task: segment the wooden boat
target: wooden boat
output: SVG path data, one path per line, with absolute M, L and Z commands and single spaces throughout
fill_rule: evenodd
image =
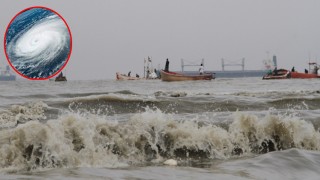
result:
M 197 80 L 210 80 L 215 78 L 214 75 L 214 73 L 205 73 L 202 75 L 192 75 L 184 74 L 173 72 L 168 72 L 161 70 L 160 73 L 161 73 L 161 77 L 162 81 L 180 81 Z
M 116 80 L 140 80 L 145 78 L 134 77 L 125 75 L 126 74 L 122 74 L 118 72 L 116 74 Z
M 270 72 L 264 76 L 263 77 L 262 79 L 264 80 L 277 79 L 286 79 L 290 78 L 290 71 L 285 69 L 278 69 L 280 70 Z
M 66 76 L 64 76 L 62 72 L 55 78 L 56 83 L 58 81 L 67 81 Z

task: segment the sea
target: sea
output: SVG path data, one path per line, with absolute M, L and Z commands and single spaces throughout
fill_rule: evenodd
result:
M 219 78 L 209 81 L 163 82 L 159 80 L 118 81 L 110 80 L 54 82 L 50 81 L 13 81 L 0 83 L 0 179 L 142 179 L 290 179 L 320 179 L 320 79 L 262 80 L 259 76 L 250 78 Z

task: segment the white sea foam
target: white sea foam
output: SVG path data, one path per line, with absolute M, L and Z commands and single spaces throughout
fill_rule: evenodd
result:
M 202 124 L 191 120 L 176 121 L 172 115 L 163 113 L 159 110 L 146 110 L 146 112 L 134 114 L 125 122 L 112 121 L 96 115 L 82 115 L 73 113 L 61 116 L 56 120 L 50 120 L 46 122 L 29 121 L 24 124 L 20 124 L 15 128 L 0 130 L 0 168 L 14 170 L 32 170 L 44 168 L 67 167 L 120 167 L 132 164 L 151 162 L 158 163 L 165 159 L 173 158 L 182 160 L 187 159 L 227 159 L 241 155 L 248 155 L 259 153 L 264 153 L 275 150 L 281 150 L 293 148 L 320 150 L 320 133 L 314 129 L 313 125 L 295 117 L 286 117 L 267 115 L 261 119 L 254 115 L 239 113 L 235 113 L 233 122 L 226 129 L 209 123 Z
M 0 128 L 7 128 L 14 127 L 19 123 L 24 123 L 31 120 L 42 120 L 46 119 L 46 117 L 44 113 L 45 111 L 48 107 L 48 105 L 40 101 L 41 102 L 34 102 L 23 105 L 13 105 L 8 109 L 0 112 Z

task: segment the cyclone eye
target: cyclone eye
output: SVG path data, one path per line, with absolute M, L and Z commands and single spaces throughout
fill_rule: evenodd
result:
M 12 19 L 7 28 L 4 39 L 5 53 L 8 61 L 12 68 L 19 74 L 25 78 L 33 80 L 43 80 L 51 78 L 60 72 L 66 65 L 70 57 L 72 48 L 72 39 L 70 30 L 65 20 L 56 12 L 48 8 L 36 6 L 28 8 L 20 12 Z

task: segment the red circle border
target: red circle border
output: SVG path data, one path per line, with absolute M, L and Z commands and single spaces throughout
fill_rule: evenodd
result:
M 60 14 L 53 10 L 47 7 L 41 6 L 34 6 L 24 9 L 15 15 L 10 22 L 7 27 L 4 36 L 4 50 L 6 57 L 7 60 L 12 69 L 18 74 L 23 77 L 30 80 L 47 80 L 55 76 L 61 72 L 64 69 L 68 62 L 71 56 L 72 48 L 72 36 L 71 31 L 67 23 L 63 17 Z M 45 78 L 31 78 L 19 72 L 11 63 L 7 53 L 6 46 L 6 36 L 9 28 L 14 19 L 18 16 L 24 12 L 35 8 L 40 8 L 48 10 L 54 13 L 60 17 L 63 21 L 67 28 L 70 36 L 70 50 L 66 61 L 62 67 L 56 72 L 52 75 Z

